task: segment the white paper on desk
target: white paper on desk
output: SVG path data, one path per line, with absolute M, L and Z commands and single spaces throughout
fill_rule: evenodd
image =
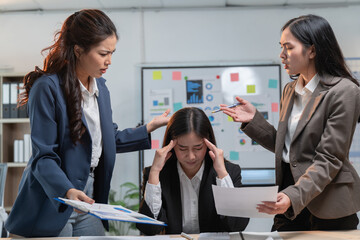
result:
M 257 204 L 262 204 L 262 201 L 271 201 L 275 202 L 277 199 L 278 186 L 256 187 L 250 187 L 230 188 L 220 187 L 212 184 L 214 198 L 215 202 L 215 206 L 218 214 L 220 215 L 238 217 L 266 218 L 271 218 L 275 216 L 264 213 L 259 213 L 257 209 L 256 210 Z

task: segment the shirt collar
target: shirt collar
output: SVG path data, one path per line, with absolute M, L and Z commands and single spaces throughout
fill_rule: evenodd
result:
M 192 179 L 189 179 L 183 170 L 179 162 L 180 161 L 177 161 L 177 165 L 178 173 L 180 177 L 184 176 L 190 180 L 192 180 L 196 178 L 200 181 L 201 181 L 204 170 L 204 162 L 206 161 L 203 161 L 201 166 L 197 173 L 195 175 Z
M 315 74 L 313 78 L 304 86 L 303 85 L 303 81 L 297 81 L 295 88 L 296 93 L 300 94 L 298 95 L 303 95 L 307 92 L 313 93 L 318 84 L 320 80 L 320 79 L 318 75 L 319 74 Z
M 90 91 L 87 90 L 80 80 L 79 79 L 80 85 L 80 87 L 82 94 L 87 93 L 89 93 L 89 95 L 93 95 L 95 94 L 98 98 L 99 92 L 95 78 L 90 78 L 89 86 L 90 90 Z

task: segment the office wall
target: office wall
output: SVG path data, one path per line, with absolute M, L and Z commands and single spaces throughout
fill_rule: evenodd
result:
M 339 8 L 297 9 L 276 8 L 262 9 L 207 9 L 148 11 L 113 11 L 108 13 L 118 28 L 120 39 L 117 45 L 117 50 L 113 57 L 112 65 L 104 77 L 108 79 L 107 84 L 111 93 L 114 122 L 118 122 L 119 128 L 134 127 L 141 119 L 140 80 L 136 66 L 142 63 L 166 63 L 183 62 L 187 63 L 212 62 L 224 62 L 251 63 L 268 61 L 280 62 L 278 56 L 280 51 L 279 42 L 281 26 L 289 19 L 304 14 L 313 13 L 323 16 L 328 19 L 336 34 L 346 57 L 360 57 L 360 6 Z M 25 12 L 19 13 L 0 14 L 0 67 L 6 65 L 13 66 L 15 72 L 27 72 L 33 69 L 35 65 L 42 65 L 41 49 L 51 44 L 55 30 L 60 28 L 62 22 L 71 12 Z M 128 181 L 138 182 L 138 157 L 137 153 L 119 154 L 111 187 L 116 190 L 122 182 Z M 287 75 L 283 71 L 283 81 L 287 81 Z

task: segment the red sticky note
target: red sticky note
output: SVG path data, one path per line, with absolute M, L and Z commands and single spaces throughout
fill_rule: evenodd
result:
M 272 112 L 278 112 L 278 103 L 272 103 L 271 106 Z
M 230 76 L 231 82 L 239 81 L 239 74 L 237 73 L 231 73 Z
M 181 72 L 179 71 L 176 71 L 172 72 L 172 80 L 181 80 Z
M 159 149 L 159 140 L 151 140 L 151 149 Z

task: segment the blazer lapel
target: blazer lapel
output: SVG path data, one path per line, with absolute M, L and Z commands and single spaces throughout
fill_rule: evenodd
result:
M 292 142 L 296 140 L 296 139 L 300 134 L 301 132 L 305 127 L 317 109 L 322 100 L 330 88 L 323 84 L 322 85 L 321 80 L 318 85 L 315 89 L 309 101 L 305 107 L 302 113 L 292 139 Z M 324 82 L 328 81 L 325 78 L 323 82 Z
M 171 163 L 168 173 L 170 173 L 169 179 L 172 179 L 168 182 L 175 184 L 171 186 L 170 193 L 173 205 L 171 204 L 172 209 L 173 207 L 174 215 L 169 217 L 175 218 L 173 222 L 177 224 L 173 227 L 177 232 L 181 232 L 182 230 L 182 206 L 181 201 L 180 184 L 180 180 L 177 167 L 177 160 L 173 160 Z

